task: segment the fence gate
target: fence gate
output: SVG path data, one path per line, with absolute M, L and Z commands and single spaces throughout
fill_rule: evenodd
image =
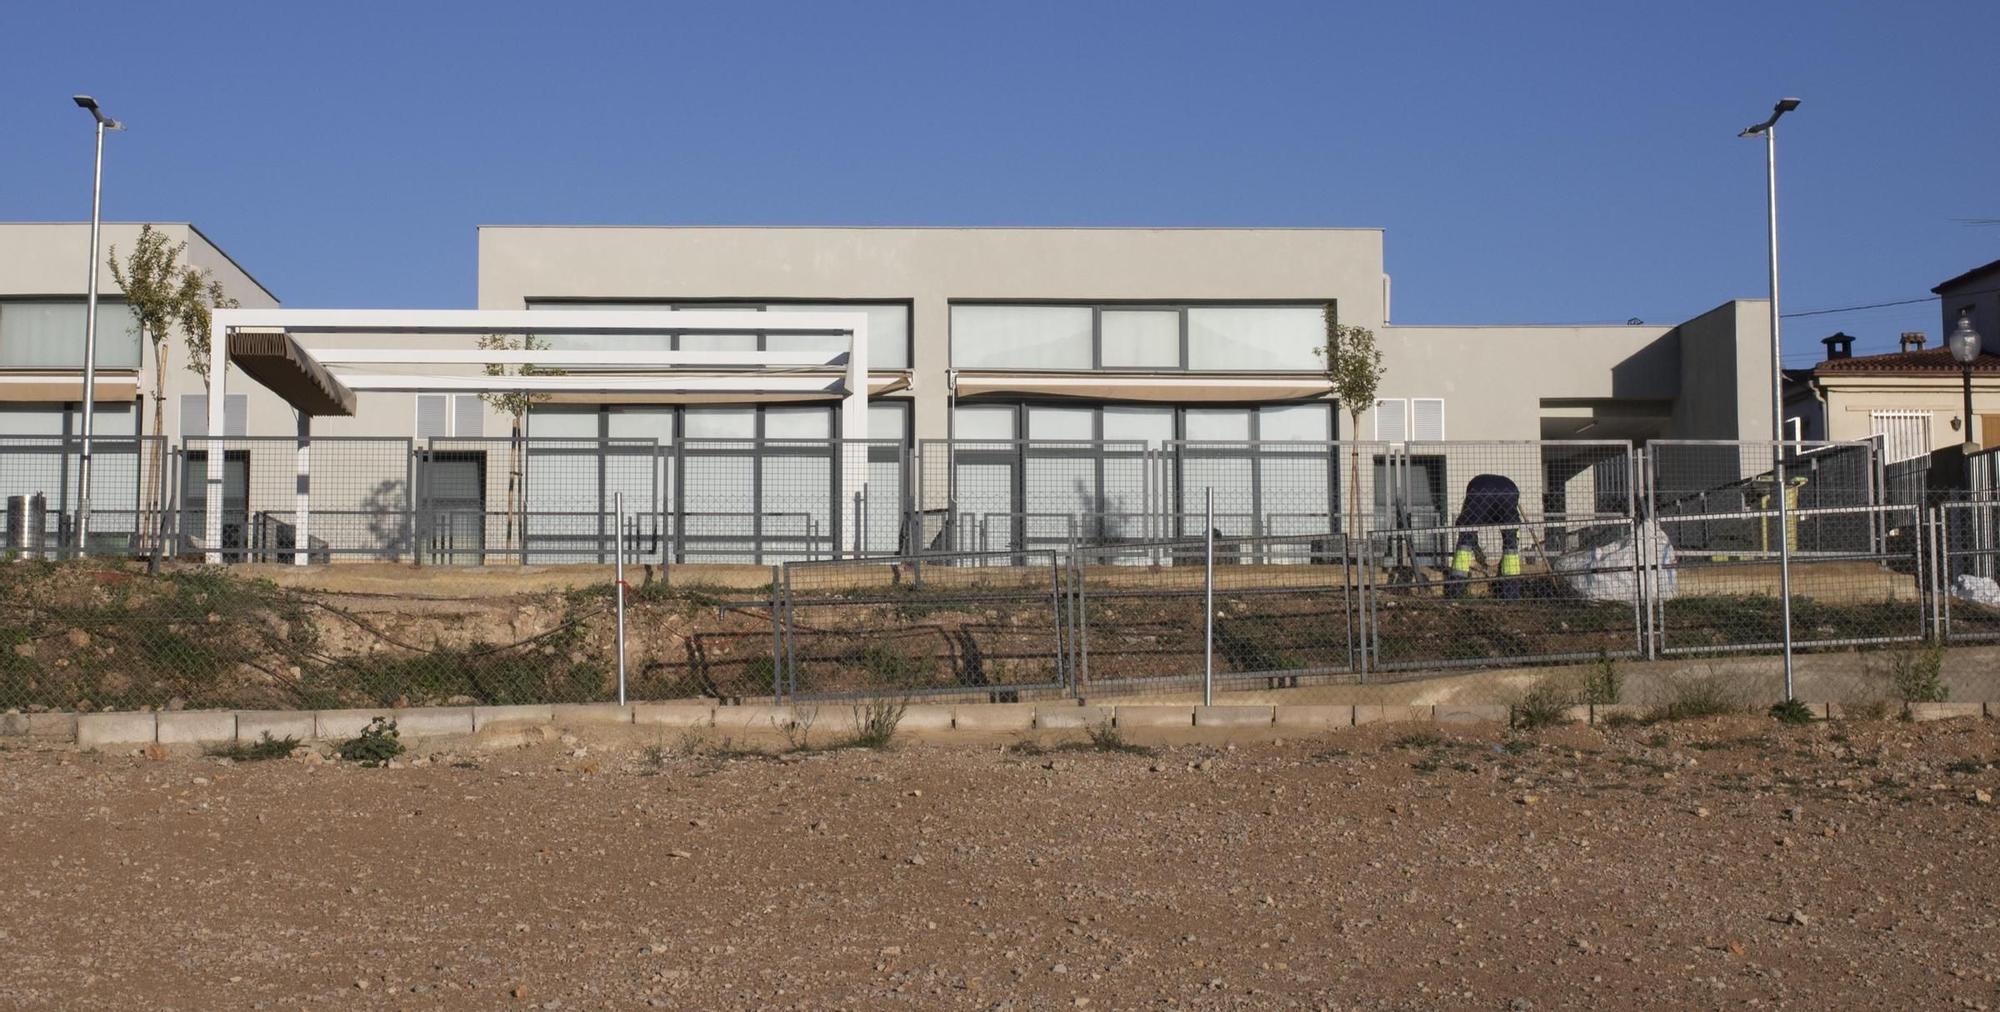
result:
M 1935 554 L 1939 592 L 1938 613 L 1944 640 L 1959 643 L 2000 640 L 2000 501 L 1946 503 L 1937 508 L 1935 524 Z
M 1890 505 L 1789 510 L 1793 641 L 1800 648 L 1876 645 L 1922 639 L 1929 626 L 1927 529 L 1920 506 Z M 1781 650 L 1782 643 L 1777 509 L 1757 509 L 1716 513 L 1678 513 L 1656 517 L 1659 528 L 1675 547 L 1675 562 L 1662 568 L 1652 585 L 1652 605 L 1659 652 L 1664 655 Z M 1723 541 L 1714 535 L 1726 526 L 1751 533 Z

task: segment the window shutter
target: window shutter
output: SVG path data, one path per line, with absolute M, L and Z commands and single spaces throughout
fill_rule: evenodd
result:
M 1930 452 L 1930 412 L 1895 411 L 1871 412 L 1872 433 L 1883 439 L 1884 463 L 1895 463 L 1927 456 Z
M 1427 398 L 1412 399 L 1412 439 L 1416 441 L 1443 441 L 1445 437 L 1445 422 L 1444 403 L 1443 399 Z
M 230 437 L 243 437 L 247 435 L 247 395 L 237 394 L 226 394 L 224 406 L 224 435 Z
M 483 436 L 484 409 L 485 405 L 478 395 L 457 395 L 454 404 L 454 422 L 453 435 L 460 438 L 475 438 Z
M 180 400 L 180 433 L 183 438 L 201 438 L 207 435 L 206 395 L 181 395 Z
M 447 428 L 447 395 L 419 394 L 416 399 L 416 438 L 440 438 L 449 436 Z
M 1377 400 L 1375 414 L 1376 440 L 1385 442 L 1400 443 L 1408 440 L 1407 403 L 1404 399 Z

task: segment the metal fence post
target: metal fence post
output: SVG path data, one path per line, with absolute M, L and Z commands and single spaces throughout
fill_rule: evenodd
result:
M 618 702 L 622 707 L 627 701 L 626 620 L 625 539 L 625 513 L 622 491 L 614 493 L 615 529 L 615 580 Z
M 1774 443 L 1773 475 L 1778 518 L 1777 531 L 1779 551 L 1782 640 L 1782 664 L 1784 680 L 1784 701 L 1794 700 L 1793 640 L 1790 561 L 1789 490 L 1786 483 L 1783 457 L 1785 443 Z
M 1213 706 L 1214 590 L 1214 550 L 1213 491 L 1212 486 L 1206 489 L 1205 521 L 1204 584 L 1204 663 L 1203 694 L 1204 706 Z

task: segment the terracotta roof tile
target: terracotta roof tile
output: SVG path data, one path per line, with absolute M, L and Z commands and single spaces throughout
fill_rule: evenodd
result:
M 1814 368 L 1815 375 L 1947 375 L 1960 373 L 1963 367 L 1951 357 L 1949 349 L 1940 347 L 1910 352 L 1902 352 L 1826 360 Z M 2000 374 L 2000 355 L 1984 351 L 1972 367 L 1975 374 Z

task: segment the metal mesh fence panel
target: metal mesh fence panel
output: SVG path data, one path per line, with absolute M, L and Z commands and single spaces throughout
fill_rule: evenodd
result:
M 1793 642 L 1799 648 L 1863 647 L 1915 641 L 1927 634 L 1928 587 L 1920 508 L 1911 505 L 1793 510 L 1795 547 L 1818 530 L 1818 551 L 1795 551 L 1791 566 Z M 1675 561 L 1662 569 L 1653 592 L 1659 652 L 1663 655 L 1747 651 L 1774 652 L 1781 648 L 1780 575 L 1774 542 L 1760 540 L 1752 550 L 1736 554 L 1715 549 L 1693 552 L 1682 550 L 1684 528 L 1713 531 L 1718 522 L 1753 524 L 1775 536 L 1776 509 L 1712 514 L 1686 514 L 1658 517 L 1658 528 L 1674 546 Z M 1831 545 L 1856 546 L 1841 552 Z
M 649 439 L 536 439 L 439 437 L 426 440 L 414 463 L 416 534 L 422 562 L 438 565 L 609 563 L 614 552 L 614 501 L 622 494 L 637 556 L 650 559 L 658 552 L 662 476 L 658 443 Z
M 1936 554 L 1940 587 L 1939 616 L 1944 640 L 1951 643 L 1973 643 L 2000 640 L 2000 501 L 1947 503 L 1937 508 L 1937 539 Z
M 316 437 L 303 443 L 290 437 L 188 438 L 179 454 L 172 497 L 178 554 L 199 557 L 209 546 L 209 466 L 215 460 L 224 471 L 218 547 L 225 562 L 296 563 L 303 530 L 306 561 L 320 563 L 334 560 L 395 561 L 409 558 L 415 530 L 410 494 L 413 461 L 412 440 L 358 437 Z
M 81 474 L 82 441 L 76 437 L 0 436 L 0 503 L 6 504 L 5 550 L 20 558 L 67 558 L 78 550 L 82 483 Z M 166 477 L 172 466 L 171 452 L 159 437 L 112 437 L 92 438 L 92 496 L 88 551 L 91 555 L 142 555 L 153 551 L 160 529 L 159 515 L 165 510 Z
M 1064 567 L 1052 550 L 1024 549 L 1002 553 L 941 553 L 902 560 L 846 560 L 786 563 L 782 568 L 780 658 L 787 695 L 824 699 L 873 695 L 958 696 L 1006 701 L 1066 692 L 1074 642 L 1073 618 L 1067 606 Z
M 1814 511 L 1885 504 L 1877 447 L 1872 443 L 1773 443 L 1663 440 L 1649 443 L 1646 452 L 1651 513 L 1662 519 L 1704 517 L 1673 524 L 1675 551 L 1688 555 L 1715 553 L 1732 556 L 1776 552 L 1777 465 L 1783 464 L 1786 507 L 1803 510 L 1790 544 L 1797 552 L 1842 554 L 1866 550 L 1886 532 L 1865 530 L 1846 521 L 1826 519 L 1840 515 Z
M 1143 442 L 1035 441 L 939 441 L 922 443 L 912 524 L 924 551 L 1007 551 L 1016 547 L 1065 548 L 1074 534 L 1092 540 L 1120 540 L 1143 535 L 1151 523 L 1149 450 Z M 1083 530 L 1071 531 L 1077 520 L 1085 521 Z

